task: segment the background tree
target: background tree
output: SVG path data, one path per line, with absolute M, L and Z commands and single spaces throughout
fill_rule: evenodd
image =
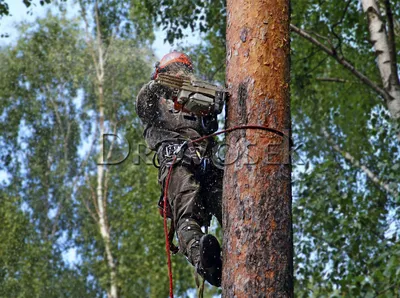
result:
M 82 77 L 82 67 L 72 60 L 72 54 L 76 55 L 79 44 L 77 37 L 79 31 L 76 24 L 70 24 L 64 19 L 56 21 L 49 16 L 49 22 L 39 21 L 39 30 L 31 31 L 29 24 L 21 25 L 20 30 L 23 37 L 16 46 L 8 49 L 2 49 L 0 62 L 4 71 L 1 76 L 1 108 L 2 114 L 1 129 L 5 132 L 1 137 L 3 169 L 7 169 L 9 182 L 2 186 L 2 205 L 10 207 L 5 214 L 15 212 L 15 221 L 10 221 L 10 227 L 20 224 L 21 234 L 16 230 L 7 231 L 20 242 L 15 246 L 21 249 L 6 246 L 5 255 L 13 256 L 18 262 L 13 270 L 3 276 L 6 284 L 14 280 L 15 286 L 12 292 L 5 291 L 3 297 L 32 295 L 50 297 L 61 297 L 67 294 L 70 286 L 81 291 L 82 297 L 95 295 L 96 291 L 86 289 L 84 280 L 79 277 L 80 271 L 70 270 L 63 260 L 62 255 L 71 245 L 68 239 L 73 230 L 73 208 L 75 203 L 71 200 L 72 184 L 75 169 L 71 166 L 77 162 L 77 144 L 79 137 L 79 129 L 75 120 L 76 110 L 72 102 L 78 88 L 77 83 Z M 62 206 L 63 212 L 56 214 L 57 206 Z
M 331 50 L 335 49 L 337 56 L 328 54 L 325 50 L 301 36 L 294 36 L 292 70 L 300 75 L 293 76 L 293 104 L 296 108 L 294 116 L 298 136 L 308 155 L 304 173 L 298 176 L 297 184 L 299 197 L 294 211 L 297 218 L 297 247 L 306 254 L 297 253 L 297 276 L 300 294 L 304 296 L 333 294 L 340 295 L 384 297 L 396 294 L 398 273 L 394 270 L 393 264 L 399 261 L 398 241 L 399 237 L 398 190 L 399 185 L 397 172 L 398 164 L 398 124 L 391 119 L 385 100 L 371 85 L 382 85 L 372 46 L 368 41 L 370 37 L 366 15 L 356 3 L 348 1 L 334 7 L 329 4 L 322 4 L 318 12 L 312 7 L 313 3 L 304 1 L 294 8 L 293 25 L 301 24 L 303 29 L 312 28 L 313 36 Z M 351 63 L 353 71 L 343 66 L 344 61 Z M 371 83 L 359 79 L 362 73 Z M 385 25 L 390 26 L 387 19 Z
M 369 39 L 374 40 L 369 29 L 368 17 L 358 2 L 324 3 L 312 0 L 292 2 L 292 28 L 296 34 L 292 34 L 292 73 L 291 77 L 293 129 L 295 143 L 294 202 L 296 277 L 296 295 L 313 297 L 334 295 L 375 296 L 397 295 L 398 275 L 395 264 L 399 262 L 399 184 L 397 172 L 399 168 L 398 122 L 393 120 L 388 110 L 387 79 L 382 82 L 375 58 L 375 50 Z M 205 41 L 197 51 L 213 68 L 217 65 L 216 61 L 224 61 L 224 53 L 215 51 L 216 45 L 213 41 L 216 35 L 223 44 L 226 12 L 224 1 L 211 3 L 200 1 L 177 5 L 174 1 L 165 1 L 154 7 L 154 22 L 158 21 L 168 33 L 168 40 L 172 42 L 183 35 L 179 28 L 191 27 L 202 32 Z M 375 14 L 385 27 L 392 66 L 399 63 L 399 57 L 394 49 L 399 47 L 399 3 L 395 1 L 378 2 L 378 11 L 367 7 L 366 12 Z M 218 53 L 211 58 L 210 53 Z M 169 9 L 162 9 L 168 5 Z
M 85 23 L 82 19 L 71 20 L 65 17 L 56 17 L 49 14 L 45 20 L 37 20 L 37 26 L 25 23 L 20 29 L 21 39 L 13 46 L 1 49 L 3 72 L 1 76 L 1 128 L 6 132 L 1 139 L 1 154 L 4 168 L 8 173 L 2 189 L 2 202 L 14 207 L 4 214 L 17 220 L 7 227 L 4 237 L 9 240 L 15 231 L 22 230 L 15 243 L 1 248 L 4 254 L 16 259 L 12 271 L 2 274 L 2 283 L 6 285 L 4 296 L 30 294 L 43 297 L 92 297 L 117 294 L 130 297 L 159 297 L 168 292 L 167 272 L 165 264 L 163 229 L 156 205 L 159 195 L 156 173 L 152 167 L 134 164 L 132 158 L 119 166 L 103 166 L 103 179 L 99 179 L 97 162 L 103 157 L 98 145 L 100 132 L 101 106 L 104 119 L 103 133 L 118 133 L 120 140 L 128 139 L 132 145 L 131 152 L 136 152 L 142 129 L 135 115 L 134 102 L 136 94 L 150 75 L 153 60 L 151 50 L 134 39 L 123 38 L 114 33 L 103 39 L 97 35 L 101 27 L 88 20 L 87 30 L 81 29 Z M 193 285 L 191 275 L 186 268 L 185 260 L 175 259 L 176 293 L 184 295 Z M 112 138 L 104 141 L 105 158 L 112 161 L 126 155 L 127 143 L 118 143 Z M 77 256 L 72 265 L 64 262 L 73 251 Z M 100 199 L 96 189 L 101 181 L 104 192 Z M 29 263 L 32 258 L 47 262 L 36 262 L 33 269 Z M 109 252 L 111 252 L 115 267 L 110 267 Z M 20 250 L 12 251 L 15 246 L 23 243 Z M 9 290 L 13 282 L 18 285 L 13 291 Z M 103 47 L 103 56 L 99 54 L 99 47 Z M 30 238 L 27 231 L 35 231 Z M 18 281 L 26 277 L 26 284 Z M 98 64 L 103 57 L 103 68 Z M 99 204 L 103 206 L 103 214 L 99 209 Z M 104 220 L 103 225 L 99 222 L 102 215 Z M 37 267 L 41 269 L 37 272 L 31 271 Z M 106 234 L 102 234 L 102 228 L 106 228 Z M 31 237 L 37 241 L 30 242 Z
M 391 65 L 398 64 L 399 34 L 400 4 L 395 1 L 369 2 L 364 12 L 361 2 L 348 1 L 331 3 L 312 0 L 300 0 L 292 3 L 292 53 L 291 97 L 295 151 L 294 188 L 295 256 L 296 296 L 346 296 L 389 297 L 398 295 L 399 231 L 399 160 L 398 125 L 389 112 L 386 95 L 390 80 L 383 81 L 377 63 L 368 17 L 378 18 L 385 27 Z M 86 163 L 86 155 L 95 137 L 98 108 L 98 86 L 89 45 L 82 20 L 74 20 L 81 25 L 57 19 L 52 23 L 23 26 L 17 45 L 1 49 L 0 97 L 1 153 L 3 184 L 1 188 L 1 216 L 9 220 L 1 235 L 2 265 L 1 282 L 10 293 L 62 297 L 61 288 L 74 296 L 72 288 L 83 289 L 78 297 L 104 296 L 110 285 L 110 274 L 105 258 L 104 243 L 96 223 L 96 206 L 92 199 L 92 186 L 96 185 L 96 162 L 98 149 L 95 145 Z M 183 37 L 185 27 L 203 32 L 204 44 L 190 50 L 206 78 L 224 83 L 225 39 L 225 1 L 193 1 L 187 2 L 146 0 L 142 1 L 98 1 L 102 45 L 107 48 L 113 35 L 113 47 L 122 51 L 127 45 L 129 53 L 145 48 L 146 58 L 140 63 L 129 55 L 117 55 L 114 61 L 128 62 L 106 64 L 105 95 L 105 131 L 112 132 L 117 122 L 117 132 L 134 140 L 139 140 L 138 124 L 134 116 L 132 129 L 123 129 L 123 117 L 133 113 L 132 101 L 140 85 L 147 80 L 152 61 L 150 51 L 146 47 L 153 38 L 153 29 L 158 25 L 168 32 L 167 39 L 172 42 Z M 106 198 L 112 251 L 116 262 L 119 295 L 157 296 L 167 293 L 162 230 L 154 224 L 158 218 L 153 202 L 158 190 L 153 180 L 155 173 L 149 168 L 139 169 L 131 164 L 125 168 L 109 167 L 104 169 L 109 178 Z M 175 282 L 178 292 L 183 294 L 192 283 L 189 271 L 180 266 L 181 259 L 176 258 Z M 93 2 L 85 2 L 89 25 L 88 32 L 96 42 L 96 28 Z M 133 71 L 138 64 L 138 81 L 121 72 L 112 80 L 114 69 Z M 66 253 L 78 255 L 77 266 L 65 263 Z M 114 146 L 113 153 L 120 156 L 125 148 L 121 145 L 121 153 Z M 114 111 L 110 95 L 118 98 Z M 21 231 L 21 237 L 13 237 L 14 231 Z M 148 268 L 153 268 L 152 274 L 144 274 Z M 107 151 L 113 140 L 105 142 Z M 151 204 L 154 208 L 146 217 Z

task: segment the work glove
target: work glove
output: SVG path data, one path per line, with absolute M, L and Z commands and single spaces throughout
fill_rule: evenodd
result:
M 167 98 L 167 99 L 172 97 L 173 90 L 170 88 L 166 86 L 160 84 L 156 81 L 155 80 L 151 80 L 148 85 L 148 88 L 150 92 L 155 94 L 160 97 Z

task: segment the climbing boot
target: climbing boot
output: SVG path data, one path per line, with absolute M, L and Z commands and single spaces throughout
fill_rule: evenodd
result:
M 200 261 L 197 267 L 197 272 L 207 281 L 212 285 L 217 287 L 221 287 L 222 266 L 221 253 L 221 249 L 218 240 L 212 235 L 208 234 L 202 236 L 200 240 Z

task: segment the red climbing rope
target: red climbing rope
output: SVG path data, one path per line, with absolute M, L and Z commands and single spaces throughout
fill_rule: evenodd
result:
M 168 188 L 174 163 L 176 162 L 177 156 L 175 155 L 170 166 L 166 180 L 166 183 L 164 189 L 164 196 L 163 200 L 164 206 L 163 205 L 164 230 L 166 242 L 166 250 L 168 265 L 169 282 L 169 286 L 170 298 L 173 298 L 173 286 L 172 267 L 171 263 L 170 246 L 168 234 L 167 213 L 167 206 Z
M 168 264 L 169 282 L 169 288 L 170 298 L 173 298 L 173 281 L 171 259 L 170 246 L 168 234 L 167 213 L 168 193 L 168 189 L 172 171 L 174 165 L 177 159 L 177 152 L 174 156 L 170 166 L 168 172 L 164 189 L 163 202 L 163 208 L 164 230 L 166 242 L 166 251 Z M 208 135 L 192 140 L 188 141 L 188 143 L 194 143 L 199 142 L 203 140 L 217 135 L 230 132 L 241 129 L 256 129 L 265 130 L 276 134 L 285 137 L 290 138 L 290 136 L 276 129 L 270 128 L 264 126 L 258 125 L 244 125 L 240 126 L 237 126 L 216 132 L 212 134 Z M 179 149 L 182 150 L 183 146 Z

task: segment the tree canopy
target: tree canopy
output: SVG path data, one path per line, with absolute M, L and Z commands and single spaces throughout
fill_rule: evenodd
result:
M 224 84 L 226 11 L 224 1 L 98 1 L 96 22 L 96 2 L 83 0 L 78 2 L 79 14 L 74 20 L 62 14 L 50 15 L 31 24 L 20 24 L 17 45 L 0 48 L 0 99 L 0 151 L 3 180 L 0 190 L 0 216 L 5 224 L 0 233 L 0 297 L 26 297 L 26 293 L 42 297 L 102 297 L 109 291 L 111 281 L 105 240 L 99 229 L 98 201 L 96 197 L 98 175 L 100 108 L 104 107 L 104 131 L 117 134 L 135 144 L 141 142 L 141 127 L 132 105 L 139 89 L 149 78 L 155 58 L 149 46 L 154 39 L 154 29 L 158 26 L 166 32 L 167 41 L 175 43 L 184 37 L 185 27 L 201 32 L 203 43 L 186 49 L 194 58 L 198 74 L 209 80 Z M 399 123 L 389 112 L 368 25 L 368 17 L 359 2 L 301 0 L 292 2 L 291 71 L 291 97 L 294 145 L 293 158 L 294 220 L 296 297 L 315 297 L 360 296 L 365 297 L 397 297 L 400 277 L 399 168 Z M 102 203 L 105 207 L 111 255 L 116 261 L 116 283 L 121 297 L 159 297 L 168 292 L 162 228 L 156 205 L 159 194 L 155 169 L 151 167 L 137 166 L 129 159 L 119 167 L 104 167 Z M 378 0 L 380 16 L 396 50 L 400 49 L 400 2 Z M 173 258 L 176 293 L 184 296 L 195 286 L 190 271 L 183 258 Z M 112 155 L 117 159 L 126 153 L 126 143 L 119 143 Z M 8 14 L 7 1 L 0 1 L 0 17 Z M 99 76 L 102 72 L 104 101 L 99 99 Z M 116 140 L 105 141 L 106 153 Z M 72 265 L 67 260 L 70 254 L 77 254 Z M 399 55 L 396 51 L 394 64 L 399 65 Z M 99 57 L 106 58 L 101 70 Z
M 1 127 L 5 133 L 0 137 L 2 162 L 8 174 L 2 186 L 1 219 L 5 218 L 6 229 L 1 233 L 3 262 L 1 278 L 3 297 L 28 295 L 43 297 L 99 297 L 107 293 L 110 282 L 104 240 L 99 232 L 99 219 L 97 200 L 93 197 L 97 179 L 97 157 L 101 154 L 96 147 L 99 137 L 99 99 L 96 68 L 92 58 L 99 46 L 93 33 L 84 31 L 79 20 L 48 14 L 45 19 L 40 19 L 34 24 L 22 24 L 19 29 L 21 37 L 16 45 L 1 49 L 1 110 Z M 119 167 L 107 166 L 103 183 L 105 192 L 103 203 L 107 208 L 107 227 L 110 231 L 112 254 L 118 262 L 117 270 L 119 294 L 131 297 L 160 297 L 167 287 L 167 277 L 163 253 L 164 245 L 162 224 L 157 211 L 158 188 L 155 169 L 142 164 L 136 165 L 132 157 Z M 134 41 L 114 36 L 107 42 L 107 54 L 104 66 L 104 104 L 106 133 L 117 133 L 119 138 L 130 142 L 133 154 L 141 142 L 141 129 L 134 113 L 134 99 L 140 88 L 150 75 L 153 55 L 149 48 L 141 47 Z M 183 259 L 174 259 L 175 273 L 180 282 L 176 283 L 177 293 L 184 293 L 194 285 Z M 109 159 L 115 160 L 126 154 L 127 144 L 121 142 Z M 108 153 L 114 140 L 104 140 Z

